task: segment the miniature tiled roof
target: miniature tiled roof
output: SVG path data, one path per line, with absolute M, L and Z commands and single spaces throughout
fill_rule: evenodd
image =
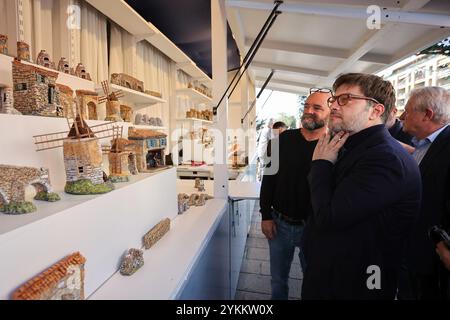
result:
M 85 121 L 81 118 L 79 114 L 78 114 L 74 122 L 68 135 L 68 138 L 76 138 L 78 137 L 83 138 L 93 138 L 96 136 L 95 135 Z M 78 135 L 75 127 L 75 124 L 77 125 L 78 129 Z
M 15 291 L 12 295 L 12 300 L 35 300 L 40 299 L 43 292 L 57 285 L 60 281 L 66 277 L 68 267 L 72 265 L 81 265 L 85 264 L 86 260 L 79 252 L 77 252 L 63 259 L 32 279 L 27 282 Z
M 61 84 L 56 84 L 56 86 L 59 90 L 60 91 L 64 93 L 72 95 L 73 94 L 73 90 L 69 87 Z
M 50 77 L 57 78 L 59 74 L 57 73 L 59 72 L 50 71 L 46 69 L 33 65 L 23 63 L 20 61 L 15 59 L 15 60 L 12 61 L 12 64 L 21 69 L 38 73 L 45 76 Z
M 84 90 L 76 90 L 76 95 L 83 95 L 98 96 L 98 93 L 94 91 Z
M 149 129 L 137 129 L 133 127 L 129 127 L 128 132 L 128 137 L 129 139 L 140 140 L 152 138 L 162 138 L 167 137 L 167 135 L 161 132 Z

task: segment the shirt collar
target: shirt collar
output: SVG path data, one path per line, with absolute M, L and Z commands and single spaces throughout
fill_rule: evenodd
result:
M 421 140 L 419 140 L 415 137 L 412 138 L 412 141 L 415 146 L 419 146 L 424 144 L 427 143 L 433 143 L 440 133 L 446 129 L 449 125 L 449 123 L 441 128 L 435 131 L 431 134 L 425 138 Z

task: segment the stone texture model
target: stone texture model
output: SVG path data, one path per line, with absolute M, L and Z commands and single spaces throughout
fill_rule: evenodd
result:
M 198 119 L 202 120 L 213 121 L 213 112 L 210 110 L 199 111 L 195 109 L 191 109 L 187 111 L 186 112 L 186 117 L 189 118 Z
M 139 113 L 137 113 L 135 117 L 135 121 L 134 124 L 137 125 L 143 125 L 156 126 L 163 127 L 163 123 L 161 118 L 150 117 L 150 119 L 147 115 L 143 115 Z
M 122 74 L 119 74 L 115 73 L 111 75 L 111 83 L 124 87 L 137 91 L 144 93 L 144 85 L 143 81 L 141 81 L 126 74 L 120 73 Z
M 75 74 L 77 77 L 91 81 L 91 77 L 89 73 L 86 70 L 85 66 L 81 63 L 79 63 L 76 68 L 75 70 Z
M 204 181 L 199 178 L 196 178 L 195 181 L 195 188 L 200 192 L 205 191 L 204 182 Z
M 143 240 L 144 247 L 148 250 L 163 237 L 170 229 L 170 220 L 171 219 L 167 218 L 161 221 L 151 229 L 148 233 L 144 235 Z
M 78 252 L 63 259 L 29 281 L 12 293 L 11 298 L 14 300 L 84 300 L 84 266 L 87 260 Z
M 143 251 L 138 249 L 129 249 L 123 258 L 121 264 L 120 269 L 120 273 L 125 276 L 130 276 L 133 274 L 144 265 Z
M 102 86 L 105 96 L 99 98 L 99 104 L 106 102 L 106 116 L 105 121 L 120 122 L 124 120 L 121 118 L 120 109 L 121 103 L 119 102 L 119 98 L 123 97 L 124 93 L 120 90 L 112 92 L 109 85 L 107 81 L 103 81 Z
M 8 36 L 0 34 L 0 53 L 3 54 L 7 55 L 8 53 Z
M 134 142 L 123 138 L 114 138 L 111 143 L 111 148 L 108 154 L 109 164 L 109 170 L 110 174 L 109 178 L 111 182 L 127 182 L 130 175 L 137 175 L 138 173 L 136 162 L 136 146 Z
M 36 60 L 36 63 L 41 66 L 52 69 L 56 69 L 55 66 L 54 62 L 50 59 L 50 55 L 44 50 L 41 50 Z
M 0 113 L 11 114 L 20 115 L 21 113 L 17 110 L 14 107 L 14 96 L 13 89 L 9 87 L 0 87 Z
M 81 117 L 85 120 L 98 120 L 98 110 L 99 100 L 98 93 L 93 91 L 85 90 L 76 90 L 76 99 L 78 100 L 78 104 L 80 108 Z
M 120 108 L 120 114 L 123 121 L 131 123 L 132 122 L 133 110 L 132 108 L 126 105 L 121 105 Z
M 165 167 L 165 160 L 164 151 L 167 146 L 167 135 L 158 131 L 146 129 L 137 129 L 133 127 L 128 127 L 128 139 L 134 141 L 138 147 L 136 147 L 137 167 L 139 172 L 148 172 L 156 168 Z
M 58 71 L 62 72 L 66 74 L 72 74 L 73 72 L 73 70 L 71 70 L 69 63 L 66 58 L 62 57 L 59 62 L 58 65 Z
M 31 57 L 30 51 L 30 47 L 27 43 L 20 41 L 18 41 L 17 44 L 17 59 L 19 60 L 23 60 L 27 61 L 32 62 Z
M 102 160 L 102 151 L 98 141 L 95 135 L 83 119 L 78 114 L 69 133 L 68 137 L 64 140 L 63 145 L 64 162 L 66 171 L 66 183 L 65 192 L 72 194 L 98 194 L 110 192 L 115 188 L 112 185 L 104 183 L 103 177 Z
M 188 204 L 190 207 L 195 206 L 203 206 L 205 205 L 207 200 L 213 199 L 214 198 L 206 194 L 198 194 L 194 193 L 189 196 Z
M 24 115 L 32 115 L 56 117 L 61 117 L 64 115 L 60 100 L 60 95 L 56 83 L 58 73 L 31 65 L 22 63 L 19 61 L 15 60 L 12 62 L 13 72 L 14 98 L 15 108 Z
M 188 203 L 189 197 L 187 194 L 181 193 L 183 194 L 178 194 L 178 214 L 182 214 L 189 209 L 189 205 Z
M 57 89 L 59 92 L 60 104 L 62 108 L 63 116 L 67 118 L 74 118 L 76 112 L 75 109 L 75 101 L 73 95 L 73 90 L 69 87 L 64 85 L 58 84 L 56 84 Z
M 9 214 L 20 214 L 33 212 L 37 209 L 32 203 L 26 201 L 26 187 L 31 185 L 36 189 L 37 195 L 36 199 L 53 202 L 59 200 L 59 196 L 52 192 L 52 188 L 50 183 L 49 170 L 42 168 L 24 167 L 5 165 L 0 165 L 0 211 Z

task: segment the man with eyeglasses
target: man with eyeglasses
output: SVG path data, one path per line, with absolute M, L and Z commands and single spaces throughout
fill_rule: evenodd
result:
M 260 194 L 260 210 L 262 215 L 261 230 L 268 240 L 270 255 L 270 268 L 271 272 L 272 300 L 287 300 L 289 295 L 288 279 L 296 247 L 300 248 L 299 259 L 304 269 L 303 249 L 300 244 L 306 219 L 311 210 L 308 183 L 306 178 L 309 171 L 313 152 L 318 140 L 327 130 L 328 118 L 330 111 L 327 105 L 327 100 L 331 95 L 331 89 L 311 89 L 311 93 L 304 104 L 304 112 L 301 118 L 303 128 L 294 130 L 288 130 L 282 133 L 279 138 L 271 140 L 271 166 L 265 169 Z
M 303 299 L 394 299 L 397 287 L 397 276 L 404 252 L 404 244 L 419 210 L 421 192 L 420 173 L 413 159 L 395 139 L 391 137 L 384 124 L 395 102 L 395 91 L 390 83 L 375 75 L 351 73 L 340 76 L 335 82 L 333 87 L 335 94 L 327 100 L 331 110 L 328 133 L 319 140 L 313 155 L 310 173 L 308 177 L 313 211 L 305 231 L 306 263 L 302 293 Z

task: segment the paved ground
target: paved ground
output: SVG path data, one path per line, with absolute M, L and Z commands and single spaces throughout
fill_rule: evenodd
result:
M 247 242 L 235 297 L 236 300 L 269 300 L 271 291 L 269 254 L 268 243 L 261 231 L 261 225 L 260 227 L 261 218 L 258 205 L 256 204 L 252 218 L 252 224 Z M 296 300 L 300 299 L 301 295 L 301 284 L 303 276 L 301 269 L 297 251 L 296 251 L 291 269 L 289 283 L 290 290 L 289 293 L 289 299 Z

